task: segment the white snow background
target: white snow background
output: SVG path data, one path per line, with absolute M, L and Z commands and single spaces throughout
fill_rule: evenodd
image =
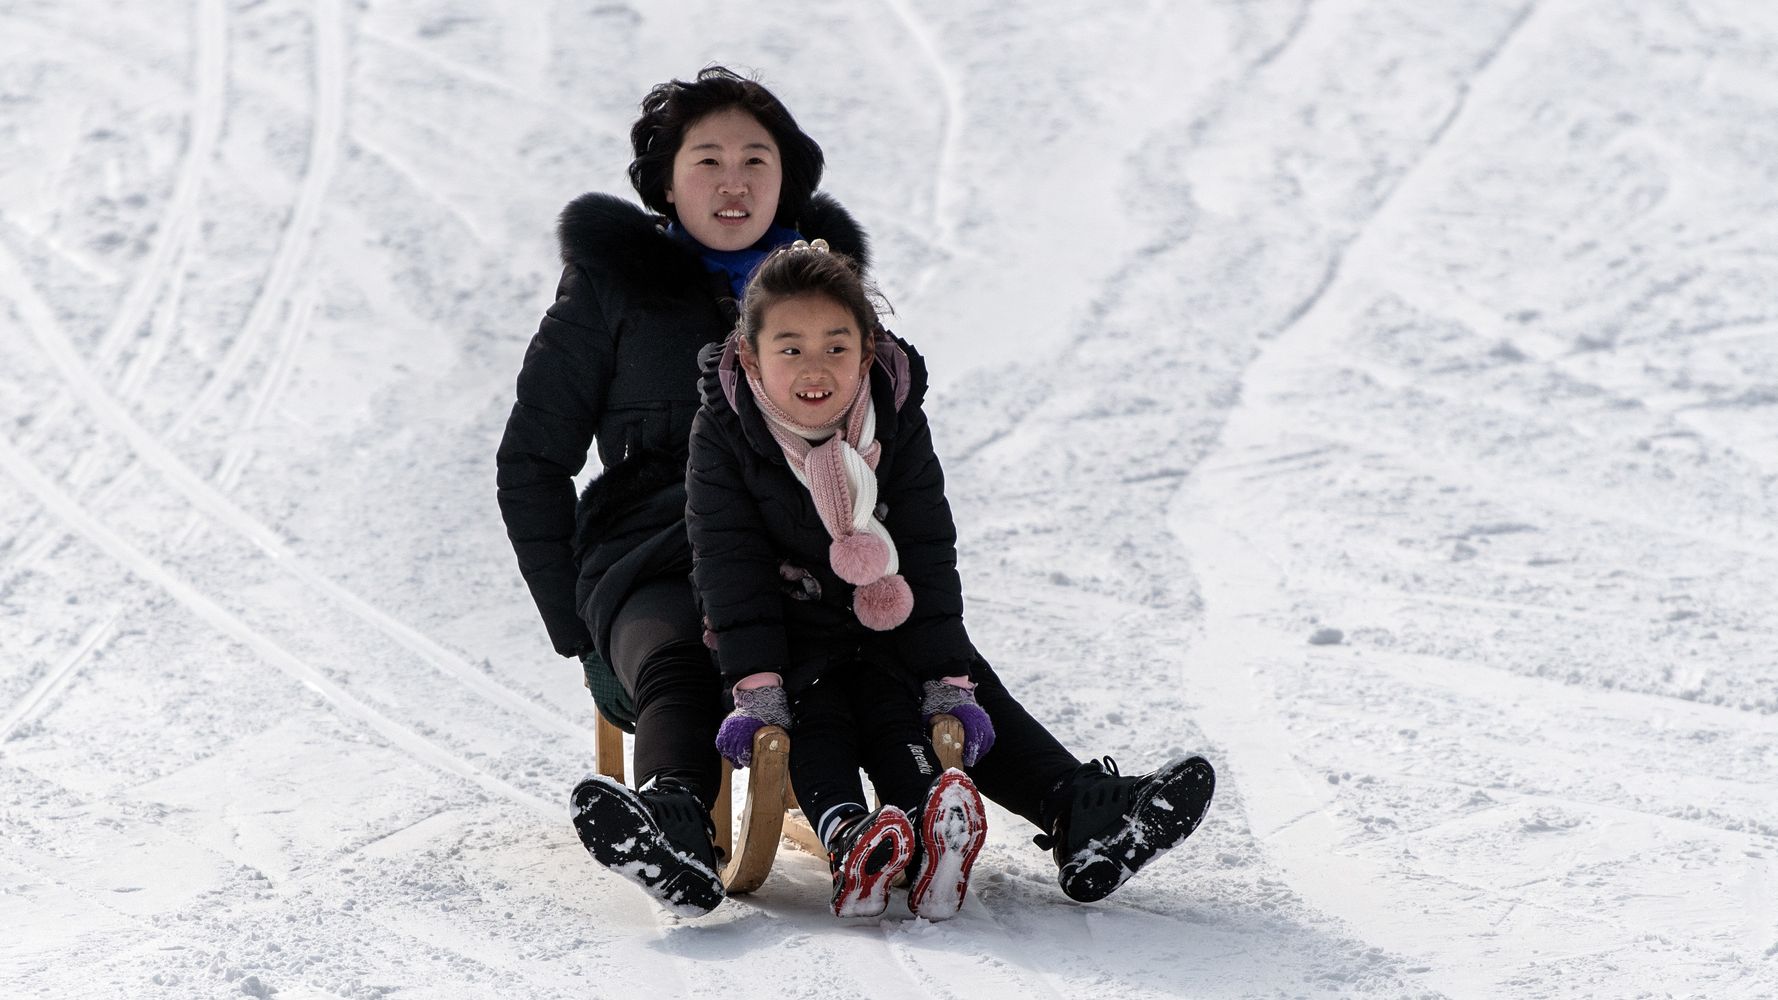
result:
M 957 997 L 1770 997 L 1778 988 L 1778 23 L 1765 0 L 1390 0 L 836 4 L 13 0 L 0 8 L 0 996 L 11 997 Z M 1102 904 L 1068 902 L 1026 824 L 997 809 L 965 911 L 949 923 L 828 917 L 823 863 L 786 848 L 764 888 L 699 919 L 675 919 L 587 859 L 566 818 L 567 789 L 590 765 L 593 712 L 574 663 L 554 656 L 518 575 L 495 507 L 493 458 L 521 357 L 556 281 L 554 214 L 582 190 L 626 192 L 627 130 L 646 87 L 716 60 L 763 75 L 828 151 L 826 184 L 875 236 L 877 278 L 936 374 L 931 411 L 955 506 L 972 636 L 1029 706 L 1083 757 L 1110 754 L 1129 773 L 1196 751 L 1219 767 L 1218 799 L 1198 834 Z

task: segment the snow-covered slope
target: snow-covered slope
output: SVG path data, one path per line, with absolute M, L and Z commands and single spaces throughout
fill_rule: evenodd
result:
M 63 997 L 723 997 L 1772 996 L 1778 987 L 1778 483 L 1778 127 L 1778 9 L 1727 0 L 1083 4 L 571 4 L 263 2 L 109 5 L 73 0 L 0 12 L 0 479 L 0 995 Z M 716 60 L 761 73 L 829 152 L 827 186 L 871 229 L 895 328 L 930 356 L 938 389 L 930 405 L 957 515 L 972 635 L 1031 708 L 1082 756 L 1111 754 L 1128 773 L 1195 750 L 1218 764 L 1219 797 L 1199 834 L 1103 904 L 1067 902 L 1028 826 L 998 809 L 965 912 L 954 921 L 839 922 L 826 915 L 823 863 L 787 849 L 763 890 L 695 920 L 669 917 L 587 860 L 566 820 L 565 791 L 591 764 L 591 707 L 573 665 L 550 653 L 493 507 L 493 456 L 523 348 L 554 285 L 553 213 L 581 190 L 623 191 L 627 125 L 648 85 Z

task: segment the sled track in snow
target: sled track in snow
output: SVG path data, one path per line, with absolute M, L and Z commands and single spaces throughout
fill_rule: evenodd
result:
M 77 646 L 55 665 L 20 699 L 0 722 L 0 756 L 6 752 L 6 744 L 12 733 L 54 695 L 60 691 L 77 671 L 79 664 L 95 649 L 102 645 L 114 630 L 118 617 L 114 614 L 85 633 Z M 4 439 L 0 439 L 0 447 L 4 446 Z
M 194 102 L 187 148 L 166 210 L 156 231 L 147 261 L 97 346 L 100 356 L 114 355 L 139 329 L 166 283 L 179 251 L 195 226 L 199 196 L 204 175 L 215 158 L 226 112 L 228 44 L 228 13 L 222 0 L 196 0 L 195 11 Z
M 215 158 L 226 110 L 227 90 L 228 30 L 226 7 L 220 0 L 196 0 L 193 70 L 194 88 L 190 133 L 167 206 L 156 226 L 144 266 L 97 343 L 94 355 L 105 360 L 115 356 L 140 328 L 163 289 L 175 277 L 197 217 L 196 208 L 204 174 Z M 59 541 L 52 531 L 22 552 L 14 567 L 30 566 Z M 70 481 L 78 487 L 97 465 L 98 457 L 91 451 L 80 456 L 70 473 Z M 57 397 L 39 419 L 52 424 L 73 403 Z
M 148 582 L 165 591 L 206 622 L 246 646 L 322 696 L 341 713 L 363 723 L 397 747 L 437 769 L 458 776 L 496 796 L 510 800 L 554 821 L 560 818 L 560 808 L 483 771 L 364 704 L 321 672 L 287 651 L 110 530 L 65 493 L 9 442 L 0 438 L 0 466 L 73 531 Z
M 192 505 L 222 525 L 241 535 L 312 590 L 327 596 L 428 663 L 490 701 L 547 730 L 573 737 L 591 747 L 595 741 L 591 732 L 544 709 L 488 677 L 423 634 L 383 612 L 304 562 L 272 531 L 252 518 L 189 468 L 163 444 L 125 412 L 81 362 L 72 344 L 57 324 L 52 312 L 25 280 L 10 255 L 0 249 L 0 287 L 11 287 L 34 337 L 59 368 L 72 389 L 102 423 L 108 425 L 128 442 L 143 464 L 161 473 Z
M 903 26 L 928 64 L 939 89 L 945 108 L 940 146 L 932 170 L 932 223 L 939 235 L 935 243 L 942 246 L 956 245 L 956 223 L 949 189 L 961 136 L 965 114 L 962 93 L 927 25 L 912 8 L 910 0 L 883 0 L 884 4 Z
M 1470 106 L 1487 103 L 1488 89 L 1502 79 L 1503 55 L 1539 25 L 1537 4 L 1525 6 L 1460 86 L 1458 101 L 1421 153 L 1387 189 L 1351 239 L 1334 252 L 1335 266 L 1322 286 L 1272 334 L 1243 374 L 1239 405 L 1226 416 L 1216 447 L 1170 505 L 1166 520 L 1198 580 L 1207 611 L 1196 655 L 1220 666 L 1193 679 L 1206 690 L 1202 712 L 1211 733 L 1225 744 L 1232 775 L 1240 784 L 1254 834 L 1277 857 L 1293 888 L 1316 910 L 1347 920 L 1359 934 L 1404 955 L 1426 941 L 1382 914 L 1403 909 L 1419 899 L 1412 884 L 1372 852 L 1339 850 L 1343 840 L 1328 784 L 1303 770 L 1292 751 L 1294 744 L 1259 676 L 1272 664 L 1299 661 L 1304 655 L 1300 637 L 1286 637 L 1242 615 L 1238 608 L 1265 607 L 1277 566 L 1254 567 L 1255 551 L 1240 535 L 1217 523 L 1214 504 L 1197 500 L 1200 481 L 1269 459 L 1266 453 L 1290 443 L 1277 429 L 1293 425 L 1269 404 L 1273 389 L 1293 386 L 1288 375 L 1303 357 L 1344 357 L 1324 344 L 1340 325 L 1324 318 L 1351 273 L 1372 273 L 1387 253 L 1376 246 L 1387 219 L 1414 200 Z M 1570 497 L 1552 498 L 1547 488 L 1535 496 L 1536 503 L 1593 521 L 1605 520 L 1765 558 L 1778 556 L 1767 547 L 1688 531 Z M 1405 467 L 1448 477 L 1449 482 L 1480 485 L 1480 477 L 1425 455 L 1409 455 L 1371 441 L 1347 440 L 1320 424 L 1306 432 L 1360 454 L 1383 454 Z M 1608 916 L 1541 904 L 1520 892 L 1475 886 L 1477 890 L 1513 907 L 1533 906 L 1580 921 L 1604 924 L 1633 939 L 1635 931 Z M 1451 935 L 1481 939 L 1493 933 L 1502 916 L 1476 910 L 1452 915 Z M 1654 812 L 1548 796 L 1577 809 L 1651 816 L 1663 824 L 1692 822 Z M 1484 683 L 1446 676 L 1415 678 L 1417 684 L 1539 685 L 1533 678 L 1493 676 Z M 1704 824 L 1717 837 L 1736 833 Z M 1686 942 L 1669 942 L 1686 951 L 1698 950 Z M 1623 698 L 1660 696 L 1613 693 Z M 1675 711 L 1696 711 L 1688 703 Z
M 223 359 L 201 391 L 167 434 L 176 439 L 196 418 L 232 387 L 255 347 L 267 335 L 281 307 L 290 299 L 298 271 L 309 256 L 315 231 L 340 152 L 343 137 L 345 110 L 346 47 L 341 0 L 317 0 L 315 7 L 315 59 L 316 101 L 311 123 L 309 155 L 297 197 L 264 282 L 242 329 L 234 336 Z
M 504 78 L 439 54 L 413 43 L 364 26 L 359 26 L 354 34 L 356 38 L 374 43 L 394 52 L 398 52 L 442 73 L 508 96 L 537 108 L 547 111 L 553 120 L 573 123 L 593 135 L 612 129 L 611 123 L 594 121 L 576 108 L 528 91 Z
M 141 463 L 161 473 L 189 502 L 219 523 L 241 535 L 305 585 L 345 606 L 350 613 L 376 628 L 439 670 L 491 701 L 526 718 L 542 728 L 572 737 L 591 747 L 595 741 L 592 732 L 541 707 L 485 675 L 420 632 L 380 610 L 308 564 L 287 547 L 273 531 L 254 519 L 194 472 L 142 426 L 110 395 L 80 360 L 74 348 L 56 322 L 51 309 L 39 299 L 8 254 L 0 250 L 0 287 L 11 287 L 35 339 L 50 356 L 78 397 L 101 422 L 108 425 L 128 442 Z

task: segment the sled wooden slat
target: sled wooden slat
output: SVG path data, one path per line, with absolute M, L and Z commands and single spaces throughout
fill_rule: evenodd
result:
M 756 890 L 769 874 L 778 846 L 785 816 L 782 804 L 788 784 L 789 737 L 781 727 L 765 726 L 755 733 L 747 792 L 737 837 L 731 841 L 724 830 L 718 830 L 718 845 L 733 844 L 720 876 L 730 894 L 740 894 Z M 727 794 L 731 786 L 729 764 L 724 760 L 722 788 L 725 794 L 718 803 L 716 811 L 719 827 L 733 813 Z
M 625 773 L 623 731 L 608 721 L 600 714 L 596 714 L 595 740 L 595 771 L 620 783 L 625 783 Z
M 795 846 L 818 857 L 826 858 L 826 849 L 819 839 L 808 820 L 801 811 L 795 798 L 794 791 L 787 783 L 785 791 L 784 804 L 785 817 L 783 823 L 782 836 Z
M 931 739 L 938 756 L 940 769 L 963 769 L 964 730 L 962 725 L 954 716 L 947 714 L 939 714 L 932 717 L 931 732 Z

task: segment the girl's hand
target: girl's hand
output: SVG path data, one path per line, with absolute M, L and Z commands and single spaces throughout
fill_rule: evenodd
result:
M 956 718 L 964 729 L 964 743 L 962 761 L 965 767 L 973 767 L 991 748 L 995 740 L 995 732 L 989 716 L 975 701 L 974 684 L 966 677 L 959 676 L 926 682 L 923 687 L 924 694 L 921 711 L 928 727 L 934 714 L 949 714 Z
M 778 674 L 763 673 L 749 676 L 736 684 L 733 692 L 735 707 L 720 726 L 715 743 L 720 754 L 737 768 L 744 769 L 751 763 L 754 736 L 763 725 L 775 725 L 788 729 L 791 721 L 787 697 Z

